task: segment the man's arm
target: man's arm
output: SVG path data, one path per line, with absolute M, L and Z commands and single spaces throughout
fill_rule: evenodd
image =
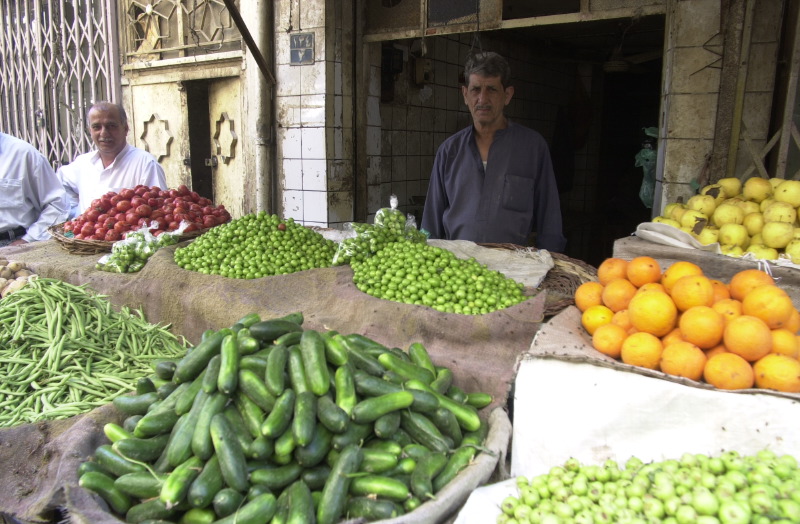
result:
M 56 174 L 45 158 L 43 157 L 35 163 L 36 167 L 26 178 L 25 191 L 25 197 L 35 210 L 40 210 L 38 217 L 31 226 L 27 228 L 27 233 L 21 238 L 27 242 L 46 240 L 50 235 L 47 229 L 52 226 L 62 222 L 67 219 L 69 209 L 65 190 Z

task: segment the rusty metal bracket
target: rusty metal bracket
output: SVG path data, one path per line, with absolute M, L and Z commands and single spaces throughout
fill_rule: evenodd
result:
M 238 9 L 235 5 L 233 0 L 223 0 L 230 13 L 233 20 L 245 41 L 257 64 L 264 75 L 274 85 L 276 81 L 272 73 L 269 69 L 265 59 L 258 48 L 249 31 Z

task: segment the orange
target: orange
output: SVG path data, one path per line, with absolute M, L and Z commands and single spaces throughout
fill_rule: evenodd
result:
M 784 290 L 775 285 L 760 285 L 748 291 L 742 300 L 742 310 L 743 314 L 757 317 L 763 320 L 771 329 L 775 329 L 783 327 L 789 320 L 794 307 L 791 299 Z
M 791 393 L 800 393 L 800 361 L 789 357 L 785 355 L 773 354 L 768 354 L 754 363 L 753 366 L 756 387 Z
M 800 311 L 794 309 L 791 314 L 784 327 L 789 330 L 796 334 L 800 331 Z
M 665 347 L 675 342 L 684 341 L 683 335 L 679 327 L 676 327 L 666 335 L 661 338 L 663 346 Z
M 654 282 L 650 283 L 647 283 L 639 287 L 637 292 L 654 291 L 666 292 L 666 288 L 659 282 Z
M 614 323 L 608 323 L 597 327 L 592 336 L 592 344 L 595 349 L 606 355 L 616 359 L 620 357 L 622 345 L 628 334 L 624 328 Z
M 661 340 L 654 335 L 644 332 L 638 332 L 628 336 L 625 340 L 622 345 L 620 357 L 624 363 L 649 369 L 658 370 L 660 360 L 663 347 Z
M 676 261 L 663 272 L 661 281 L 668 293 L 671 292 L 672 287 L 679 278 L 690 275 L 702 275 L 703 273 L 702 269 L 697 265 L 688 261 Z
M 714 290 L 710 279 L 702 275 L 687 275 L 676 280 L 671 289 L 670 294 L 679 311 L 685 311 L 694 306 L 711 306 L 714 302 Z
M 574 299 L 576 307 L 582 312 L 586 310 L 589 306 L 594 305 L 602 304 L 602 298 L 601 298 L 604 286 L 596 281 L 587 281 L 578 286 L 574 294 Z
M 676 342 L 664 348 L 661 355 L 660 364 L 661 371 L 671 375 L 679 376 L 699 381 L 702 377 L 707 358 L 704 352 L 697 346 L 689 342 Z
M 633 327 L 640 331 L 650 333 L 657 337 L 662 337 L 669 333 L 676 325 L 677 319 L 677 309 L 671 297 L 665 293 L 657 291 L 650 291 L 643 293 L 637 293 L 630 301 L 628 305 L 629 316 Z
M 598 326 L 605 324 L 610 323 L 614 313 L 606 306 L 602 305 L 595 305 L 588 308 L 582 314 L 581 319 L 581 323 L 584 328 L 591 336 Z
M 741 315 L 729 321 L 724 330 L 723 340 L 728 351 L 739 355 L 749 362 L 753 362 L 768 354 L 772 347 L 772 334 L 766 323 L 759 318 L 747 315 Z
M 727 284 L 717 279 L 710 279 L 714 290 L 714 302 L 724 299 L 730 298 L 730 291 Z
M 729 352 L 722 352 L 709 357 L 704 368 L 703 377 L 706 382 L 717 388 L 727 390 L 734 390 L 751 388 L 754 383 L 754 374 L 752 365 L 740 356 Z
M 659 262 L 650 256 L 638 256 L 630 260 L 627 266 L 626 275 L 627 273 L 627 279 L 637 287 L 640 287 L 648 283 L 655 283 L 660 281 L 662 272 Z
M 730 294 L 733 299 L 741 300 L 752 289 L 760 285 L 769 284 L 774 284 L 774 281 L 770 275 L 763 271 L 758 269 L 748 269 L 737 272 L 732 278 L 729 283 Z
M 707 358 L 710 358 L 716 354 L 728 352 L 727 348 L 722 343 L 718 345 L 705 351 Z
M 723 316 L 709 306 L 695 306 L 688 309 L 680 316 L 679 323 L 679 327 L 684 339 L 702 349 L 709 349 L 717 345 L 722 342 L 725 323 Z
M 627 278 L 627 269 L 628 261 L 620 258 L 610 257 L 601 262 L 597 269 L 597 277 L 599 282 L 604 285 L 616 278 Z
M 627 309 L 623 309 L 614 313 L 611 323 L 618 325 L 628 331 L 633 327 L 630 318 L 629 313 Z
M 636 294 L 637 288 L 631 282 L 626 279 L 617 278 L 612 280 L 605 285 L 602 294 L 602 303 L 615 312 L 626 309 L 632 297 Z
M 732 319 L 741 315 L 742 313 L 742 305 L 740 301 L 732 298 L 724 299 L 715 302 L 712 306 L 712 308 L 723 316 L 726 324 Z
M 798 344 L 798 337 L 791 331 L 784 328 L 778 328 L 771 331 L 773 341 L 771 353 L 782 354 L 797 359 L 800 354 L 800 344 Z

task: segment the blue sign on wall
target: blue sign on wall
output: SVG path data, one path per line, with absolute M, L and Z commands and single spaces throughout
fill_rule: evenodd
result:
M 314 33 L 299 33 L 290 35 L 290 65 L 308 65 L 314 63 Z

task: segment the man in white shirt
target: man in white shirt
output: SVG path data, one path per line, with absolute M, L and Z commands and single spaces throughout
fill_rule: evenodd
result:
M 97 149 L 91 152 L 80 155 L 71 163 L 63 166 L 58 170 L 58 175 L 68 195 L 72 207 L 71 216 L 81 214 L 90 206 L 92 201 L 111 191 L 118 192 L 122 189 L 143 185 L 150 187 L 155 186 L 167 190 L 164 171 L 153 155 L 126 142 L 129 129 L 126 113 L 122 105 L 105 102 L 97 102 L 88 109 L 87 116 L 87 123 L 91 137 Z
M 48 239 L 50 235 L 46 229 L 67 219 L 68 205 L 65 191 L 47 158 L 30 144 L 11 135 L 0 133 L 0 247 L 8 245 L 16 245 Z

